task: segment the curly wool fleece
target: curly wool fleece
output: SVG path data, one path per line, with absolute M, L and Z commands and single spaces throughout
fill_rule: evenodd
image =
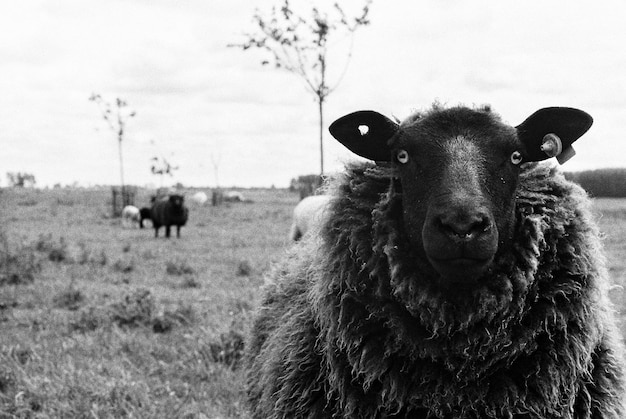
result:
M 312 237 L 292 249 L 287 258 L 268 275 L 268 288 L 248 345 L 248 395 L 254 418 L 332 417 L 353 418 L 622 418 L 626 413 L 623 402 L 625 392 L 621 338 L 615 326 L 607 295 L 608 283 L 596 227 L 591 220 L 588 199 L 582 189 L 545 164 L 527 164 L 522 171 L 517 197 L 515 238 L 510 248 L 498 252 L 495 263 L 476 288 L 455 295 L 439 289 L 436 275 L 414 257 L 402 227 L 402 195 L 390 186 L 391 170 L 367 163 L 351 166 L 334 187 L 330 220 L 319 237 Z

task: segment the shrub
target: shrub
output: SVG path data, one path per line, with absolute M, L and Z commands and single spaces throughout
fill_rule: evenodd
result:
M 8 284 L 14 285 L 33 282 L 36 274 L 41 270 L 41 266 L 36 256 L 30 248 L 26 246 L 19 246 L 16 250 L 12 250 L 5 234 L 0 231 L 0 286 Z
M 149 290 L 142 289 L 138 289 L 133 292 L 125 295 L 119 301 L 111 304 L 111 318 L 113 322 L 122 327 L 133 327 L 150 325 L 152 321 L 152 317 L 155 310 L 154 298 Z

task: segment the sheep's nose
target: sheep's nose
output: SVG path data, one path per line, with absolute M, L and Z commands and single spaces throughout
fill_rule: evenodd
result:
M 445 214 L 438 217 L 438 223 L 440 231 L 449 237 L 455 240 L 470 241 L 484 234 L 488 233 L 492 226 L 491 218 L 484 212 L 477 212 L 470 214 Z

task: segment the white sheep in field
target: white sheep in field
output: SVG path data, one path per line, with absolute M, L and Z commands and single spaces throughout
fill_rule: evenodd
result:
M 141 221 L 140 209 L 132 205 L 128 205 L 123 208 L 121 218 L 122 216 L 122 226 L 126 228 L 132 228 L 140 225 Z
M 327 207 L 330 201 L 330 195 L 311 195 L 301 200 L 296 206 L 293 211 L 293 219 L 289 234 L 289 239 L 293 241 L 297 241 L 301 239 L 305 233 L 318 230 L 321 224 Z
M 196 204 L 201 206 L 205 204 L 207 202 L 208 198 L 207 194 L 205 192 L 199 191 L 200 192 L 196 192 L 191 198 L 191 201 Z
M 226 202 L 245 202 L 246 200 L 244 196 L 241 192 L 237 191 L 225 191 L 223 195 L 223 200 Z

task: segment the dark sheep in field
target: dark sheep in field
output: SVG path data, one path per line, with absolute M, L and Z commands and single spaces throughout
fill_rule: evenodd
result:
M 151 217 L 154 229 L 155 229 L 155 237 L 158 237 L 158 231 L 161 226 L 165 226 L 165 237 L 170 237 L 170 230 L 171 226 L 176 226 L 176 233 L 177 237 L 180 237 L 180 228 L 185 225 L 188 219 L 188 209 L 184 204 L 184 198 L 182 195 L 174 194 L 167 199 L 161 200 L 157 199 L 153 204 L 151 210 Z
M 266 291 L 246 345 L 248 403 L 253 418 L 553 418 L 626 418 L 623 344 L 608 295 L 609 280 L 588 197 L 581 187 L 566 180 L 553 164 L 537 163 L 554 155 L 562 163 L 572 153 L 571 144 L 588 130 L 593 120 L 585 112 L 570 108 L 543 108 L 515 128 L 504 123 L 489 107 L 435 107 L 413 115 L 399 124 L 373 111 L 360 111 L 338 119 L 330 127 L 331 134 L 356 154 L 376 162 L 352 163 L 330 188 L 331 202 L 319 234 L 305 236 L 266 276 Z

